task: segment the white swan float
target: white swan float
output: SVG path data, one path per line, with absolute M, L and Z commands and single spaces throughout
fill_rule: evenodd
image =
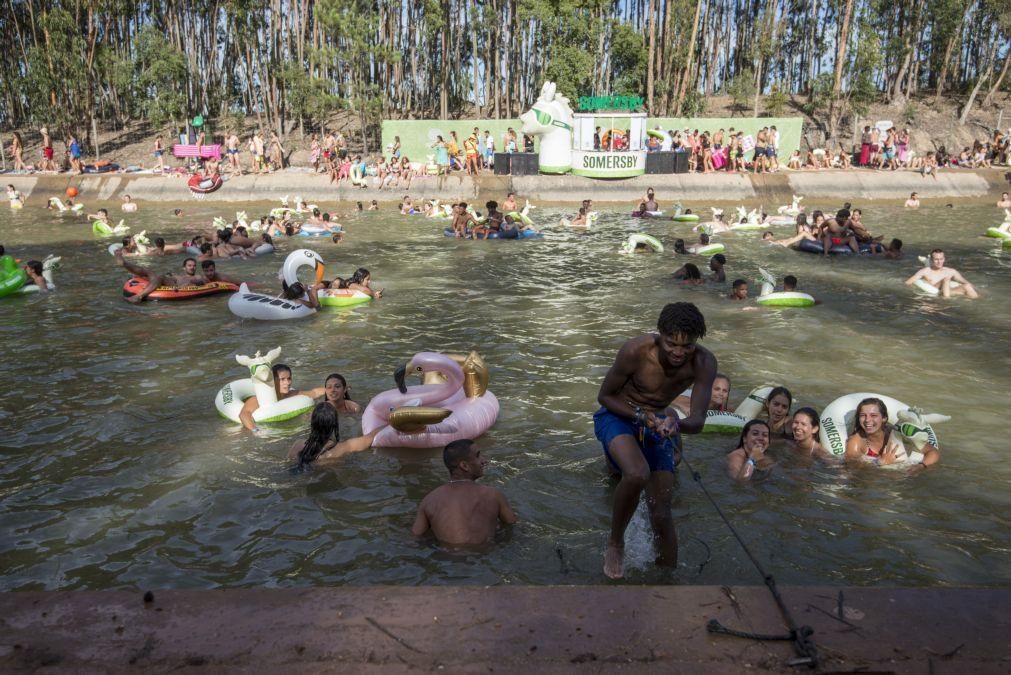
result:
M 76 215 L 81 213 L 84 209 L 84 205 L 79 203 L 67 208 L 59 197 L 49 197 L 49 205 L 55 207 L 59 213 L 72 213 Z
M 794 291 L 790 292 L 786 291 L 775 292 L 776 280 L 769 272 L 760 267 L 759 272 L 762 277 L 760 294 L 756 300 L 757 304 L 763 306 L 790 307 L 810 307 L 815 305 L 815 299 L 808 294 Z
M 801 213 L 805 209 L 800 204 L 804 197 L 802 196 L 793 195 L 791 205 L 787 206 L 781 206 L 777 209 L 779 214 L 795 217 Z
M 43 267 L 42 275 L 46 282 L 49 291 L 55 291 L 56 287 L 53 277 L 53 271 L 59 268 L 59 262 L 63 258 L 50 254 L 42 261 Z M 28 294 L 31 293 L 38 293 L 40 290 L 38 286 L 34 284 L 28 284 L 21 287 L 16 293 Z
M 314 407 L 315 403 L 312 398 L 302 394 L 297 394 L 278 400 L 273 378 L 271 364 L 282 354 L 280 345 L 263 356 L 257 351 L 253 357 L 236 354 L 236 362 L 249 368 L 249 377 L 230 382 L 220 389 L 215 397 L 215 407 L 222 416 L 236 423 L 241 423 L 239 416 L 245 401 L 255 395 L 259 406 L 251 415 L 256 423 L 267 424 L 285 421 L 306 413 Z
M 237 317 L 263 320 L 280 320 L 302 318 L 315 314 L 317 310 L 302 304 L 263 294 L 251 292 L 247 284 L 242 283 L 238 291 L 229 298 L 228 307 Z M 315 272 L 314 283 L 319 283 L 323 278 L 325 271 L 325 263 L 316 252 L 306 249 L 299 249 L 288 254 L 282 268 L 281 276 L 289 286 L 298 281 L 297 271 L 303 267 L 312 267 Z

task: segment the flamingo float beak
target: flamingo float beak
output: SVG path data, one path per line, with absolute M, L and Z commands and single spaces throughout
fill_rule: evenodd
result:
M 405 394 L 407 393 L 407 388 L 405 382 L 407 370 L 407 364 L 397 369 L 394 374 L 395 382 L 400 393 Z

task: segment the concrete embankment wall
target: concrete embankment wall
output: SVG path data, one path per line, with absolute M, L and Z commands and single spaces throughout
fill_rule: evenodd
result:
M 406 192 L 417 198 L 464 199 L 482 204 L 489 199 L 501 200 L 506 191 L 537 202 L 577 203 L 589 197 L 598 203 L 616 202 L 629 203 L 644 195 L 647 187 L 653 187 L 662 200 L 788 202 L 792 195 L 850 200 L 904 199 L 916 191 L 922 199 L 979 198 L 1011 189 L 1011 172 L 1006 169 L 984 170 L 945 170 L 935 178 L 908 171 L 884 172 L 862 170 L 782 172 L 774 174 L 695 174 L 647 175 L 621 180 L 599 180 L 575 176 L 496 176 L 485 172 L 475 180 L 465 175 L 420 178 L 410 186 L 381 190 L 332 185 L 326 177 L 291 171 L 258 176 L 242 176 L 229 179 L 218 191 L 203 197 L 210 202 L 276 201 L 286 196 L 317 203 L 366 201 L 397 202 Z M 69 185 L 77 187 L 85 204 L 121 199 L 126 193 L 139 202 L 183 202 L 194 198 L 182 177 L 112 174 L 79 176 L 4 176 L 4 183 L 14 184 L 32 203 L 43 205 L 48 196 L 62 196 Z

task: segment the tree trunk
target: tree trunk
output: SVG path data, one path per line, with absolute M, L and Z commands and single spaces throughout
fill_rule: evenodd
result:
M 646 111 L 652 115 L 654 108 L 655 71 L 656 55 L 656 19 L 657 11 L 656 0 L 649 0 L 648 38 L 647 55 L 646 90 Z
M 997 47 L 1000 41 L 996 40 L 992 42 L 988 56 L 986 60 L 986 72 L 978 78 L 974 87 L 963 109 L 959 118 L 959 123 L 964 126 L 975 99 L 984 82 L 989 80 L 993 71 L 996 52 Z
M 685 97 L 687 91 L 697 39 L 699 27 L 699 21 L 702 11 L 703 0 L 696 0 L 695 10 L 692 25 L 691 37 L 688 46 L 687 60 L 681 76 L 676 99 L 675 116 L 681 115 L 682 111 L 682 103 Z
M 946 46 L 941 69 L 937 82 L 935 97 L 934 102 L 935 107 L 940 103 L 951 62 L 952 56 L 957 39 L 961 31 L 961 24 L 959 24 L 959 29 L 950 37 Z
M 987 94 L 982 103 L 983 107 L 991 105 L 994 95 L 1000 88 L 1009 70 L 1009 64 L 1011 64 L 1011 49 L 1010 48 L 1005 56 L 1001 72 Z

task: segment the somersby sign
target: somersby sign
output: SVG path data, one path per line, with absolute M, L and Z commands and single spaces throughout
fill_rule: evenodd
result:
M 576 175 L 600 178 L 622 178 L 645 174 L 646 153 L 640 151 L 618 152 L 584 151 L 573 149 L 572 154 L 572 173 Z

